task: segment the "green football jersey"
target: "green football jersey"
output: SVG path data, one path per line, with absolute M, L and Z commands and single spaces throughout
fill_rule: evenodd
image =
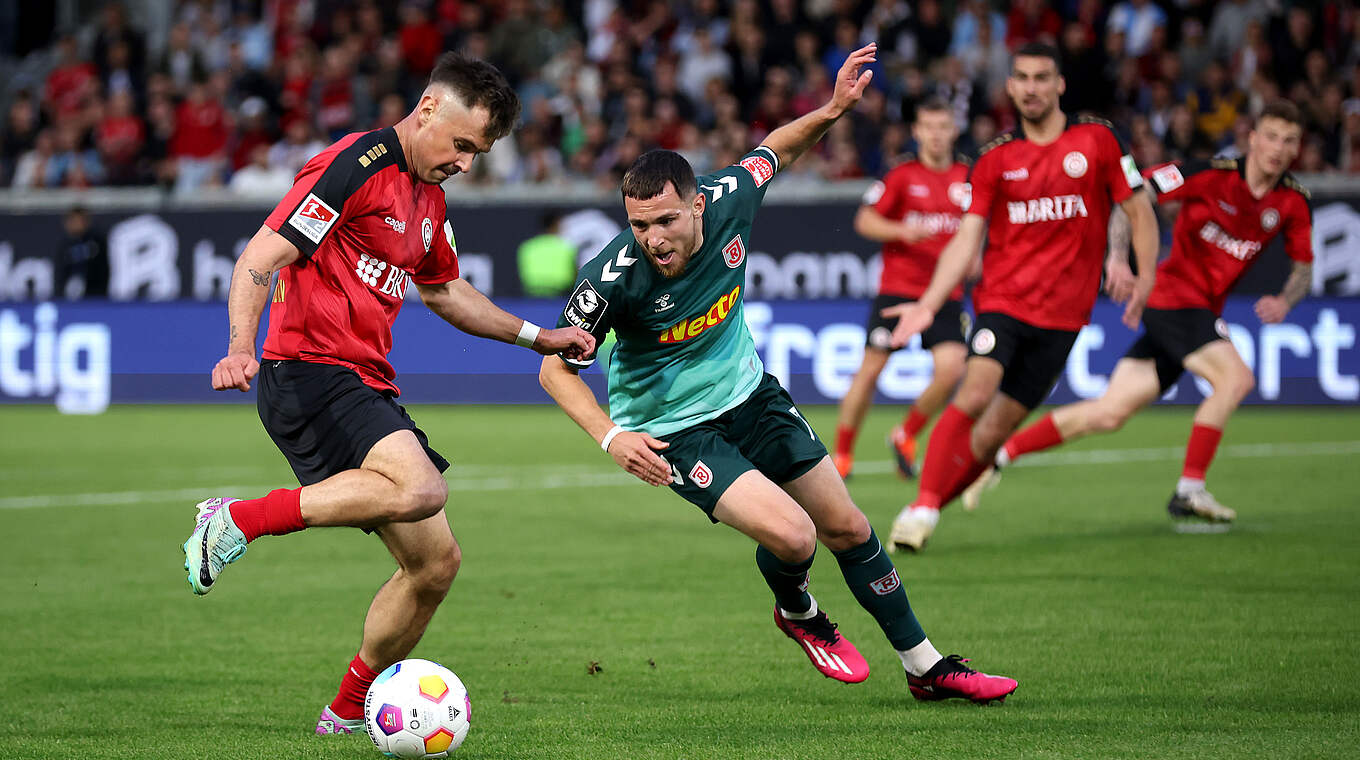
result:
M 763 366 L 743 314 L 747 245 L 753 220 L 779 162 L 773 150 L 761 145 L 735 164 L 713 174 L 697 177 L 698 189 L 708 197 L 703 217 L 704 242 L 678 278 L 662 277 L 642 251 L 631 230 L 625 230 L 580 270 L 574 289 L 559 319 L 558 326 L 574 325 L 592 333 L 600 343 L 612 328 L 617 339 L 607 370 L 611 419 L 624 429 L 662 436 L 705 422 L 740 404 L 755 390 L 763 375 Z M 562 359 L 578 370 L 592 365 L 595 356 L 579 360 Z

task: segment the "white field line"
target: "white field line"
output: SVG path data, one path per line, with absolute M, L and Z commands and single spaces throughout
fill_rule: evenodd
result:
M 450 492 L 487 492 L 568 488 L 630 486 L 640 482 L 620 470 L 590 469 L 566 465 L 504 467 L 483 465 L 462 467 L 456 466 L 450 471 Z M 111 506 L 142 503 L 193 502 L 213 495 L 262 493 L 281 484 L 236 485 L 106 492 L 52 493 L 0 497 L 0 509 L 16 509 L 79 506 Z M 1073 466 L 1180 460 L 1185 450 L 1179 446 L 1123 449 L 1101 449 L 1031 455 L 1012 466 Z M 1320 456 L 1339 456 L 1360 454 L 1360 440 L 1323 442 L 1235 444 L 1222 447 L 1217 455 L 1221 458 L 1242 458 Z M 856 472 L 866 474 L 884 474 L 895 471 L 895 464 L 886 460 L 856 461 Z M 461 477 L 468 473 L 487 473 L 481 477 Z

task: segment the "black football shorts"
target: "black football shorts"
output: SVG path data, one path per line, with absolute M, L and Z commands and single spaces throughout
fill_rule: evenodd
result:
M 310 485 L 343 471 L 358 468 L 377 441 L 398 430 L 412 430 L 439 472 L 447 470 L 449 462 L 429 446 L 426 434 L 419 429 L 391 393 L 380 392 L 364 384 L 356 372 L 343 366 L 300 361 L 264 360 L 258 376 L 257 408 L 260 418 L 272 440 L 284 455 L 302 485 Z

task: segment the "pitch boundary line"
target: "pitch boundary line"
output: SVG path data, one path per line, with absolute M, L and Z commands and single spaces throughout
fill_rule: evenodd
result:
M 101 492 L 35 494 L 0 498 L 0 509 L 20 509 L 97 506 L 201 500 L 214 494 L 266 492 L 279 484 L 237 485 Z M 567 488 L 628 486 L 641 482 L 620 470 L 609 471 L 556 465 L 535 479 L 521 474 L 486 477 L 459 477 L 457 470 L 449 483 L 450 492 L 486 492 Z M 1178 446 L 1040 453 L 1033 455 L 1013 465 L 1019 467 L 1072 466 L 1180 460 L 1185 448 Z M 1360 455 L 1360 440 L 1322 442 L 1235 444 L 1222 447 L 1217 455 L 1221 458 L 1244 458 Z M 884 474 L 895 472 L 895 464 L 885 459 L 856 462 L 856 472 L 864 474 Z M 471 472 L 492 472 L 493 466 L 468 466 Z M 526 466 L 502 471 L 523 473 L 534 468 Z

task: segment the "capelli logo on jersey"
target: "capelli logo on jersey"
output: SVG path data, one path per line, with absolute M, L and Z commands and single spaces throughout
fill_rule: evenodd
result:
M 1047 221 L 1058 221 L 1078 217 L 1088 217 L 1089 214 L 1081 195 L 1062 195 L 1006 203 L 1010 224 L 1026 224 Z
M 728 317 L 740 296 L 741 286 L 737 285 L 733 290 L 719 298 L 704 314 L 675 324 L 663 331 L 659 336 L 659 343 L 677 343 L 697 337 L 706 330 L 720 324 Z
M 1253 257 L 1261 250 L 1261 243 L 1257 241 L 1241 240 L 1230 235 L 1214 222 L 1207 222 L 1200 230 L 1199 237 L 1204 241 L 1216 247 L 1235 258 L 1244 261 Z
M 952 233 L 958 230 L 961 218 L 959 215 L 945 212 L 935 212 L 925 213 L 913 210 L 908 212 L 904 219 L 905 224 L 927 228 L 931 236 L 943 233 Z
M 399 234 L 404 234 L 406 229 L 406 222 L 398 220 L 390 216 L 384 217 L 384 222 L 390 226 L 395 231 Z
M 1028 179 L 1029 173 L 1027 168 L 1022 167 L 1018 169 L 1007 170 L 1002 173 L 1002 179 L 1006 181 L 1022 181 Z

